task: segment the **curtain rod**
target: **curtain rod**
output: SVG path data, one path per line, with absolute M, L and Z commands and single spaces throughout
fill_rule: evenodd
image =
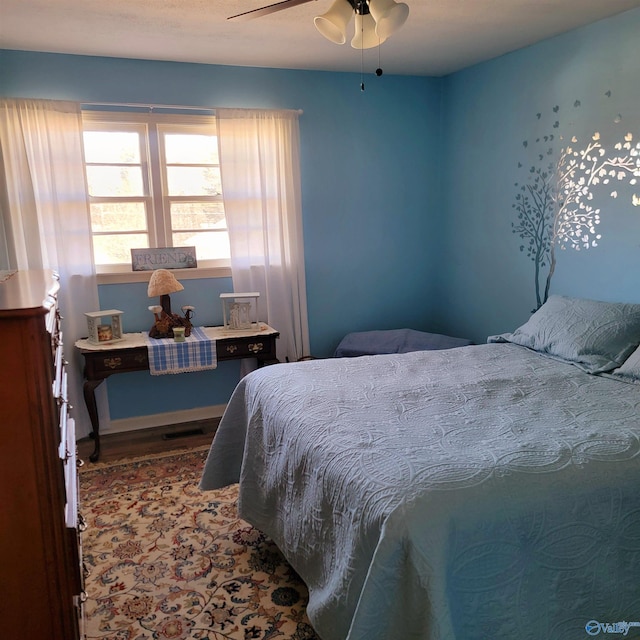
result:
M 210 111 L 215 111 L 215 109 L 211 107 L 194 106 L 184 105 L 165 105 L 155 104 L 133 103 L 105 102 L 80 102 L 81 107 L 104 107 L 108 108 L 115 107 L 145 109 L 152 111 L 156 109 L 187 110 Z
M 206 111 L 215 113 L 216 107 L 193 106 L 187 105 L 173 105 L 155 104 L 133 103 L 103 102 L 80 102 L 81 108 L 86 107 L 102 107 L 109 108 L 116 107 L 127 108 L 146 109 L 152 112 L 155 110 L 183 110 Z M 289 109 L 267 109 L 267 111 L 289 111 Z M 302 115 L 303 109 L 293 109 L 290 110 Z M 250 108 L 237 108 L 233 107 L 234 109 L 245 110 L 247 111 L 256 109 Z

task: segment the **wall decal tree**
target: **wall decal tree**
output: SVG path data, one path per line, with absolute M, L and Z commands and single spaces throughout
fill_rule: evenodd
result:
M 537 160 L 530 166 L 525 180 L 514 184 L 518 188 L 513 206 L 517 215 L 517 221 L 511 223 L 512 231 L 524 241 L 519 248 L 535 263 L 534 279 L 537 309 L 548 299 L 552 277 L 556 268 L 556 248 L 579 251 L 597 247 L 601 236 L 596 229 L 600 222 L 601 211 L 594 203 L 595 196 L 602 192 L 612 198 L 618 198 L 618 190 L 612 186 L 617 182 L 638 185 L 640 176 L 640 141 L 634 145 L 633 134 L 627 131 L 621 139 L 605 145 L 599 132 L 595 132 L 584 144 L 575 135 L 556 154 L 553 144 L 557 142 L 565 143 L 563 137 L 549 134 L 535 140 L 538 146 L 544 146 L 543 152 L 537 152 Z M 631 200 L 633 205 L 640 206 L 640 198 L 632 193 Z M 552 128 L 559 129 L 559 121 L 555 120 Z M 580 107 L 580 101 L 575 101 L 574 107 Z M 557 105 L 553 110 L 557 116 L 559 109 Z M 526 150 L 529 146 L 528 141 L 523 141 Z M 521 162 L 517 167 L 524 168 Z M 545 277 L 544 268 L 548 269 Z

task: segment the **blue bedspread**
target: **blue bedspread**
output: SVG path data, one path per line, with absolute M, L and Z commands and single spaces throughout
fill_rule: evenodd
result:
M 322 640 L 482 640 L 491 639 L 546 640 L 585 639 L 588 622 L 640 621 L 640 387 L 592 375 L 514 344 L 490 344 L 456 349 L 285 364 L 258 370 L 242 380 L 233 394 L 212 445 L 200 485 L 206 490 L 240 481 L 239 515 L 272 537 L 310 589 L 308 616 Z

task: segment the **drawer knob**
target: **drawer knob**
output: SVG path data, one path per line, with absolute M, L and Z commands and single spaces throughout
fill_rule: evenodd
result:
M 231 354 L 232 354 L 236 351 L 238 347 L 235 345 L 228 345 L 226 348 L 227 352 Z
M 259 342 L 261 343 L 252 343 L 248 345 L 248 349 L 254 354 L 258 353 L 263 350 L 263 343 Z

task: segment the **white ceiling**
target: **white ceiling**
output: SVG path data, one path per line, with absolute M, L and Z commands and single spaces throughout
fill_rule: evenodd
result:
M 640 0 L 405 0 L 411 9 L 407 22 L 379 48 L 362 51 L 352 49 L 349 44 L 336 45 L 323 38 L 315 28 L 312 18 L 328 10 L 333 0 L 316 0 L 269 15 L 246 21 L 228 21 L 226 17 L 276 2 L 274 0 L 0 0 L 0 48 L 104 56 L 262 67 L 340 71 L 372 70 L 381 65 L 385 73 L 441 76 L 567 31 L 640 6 Z

